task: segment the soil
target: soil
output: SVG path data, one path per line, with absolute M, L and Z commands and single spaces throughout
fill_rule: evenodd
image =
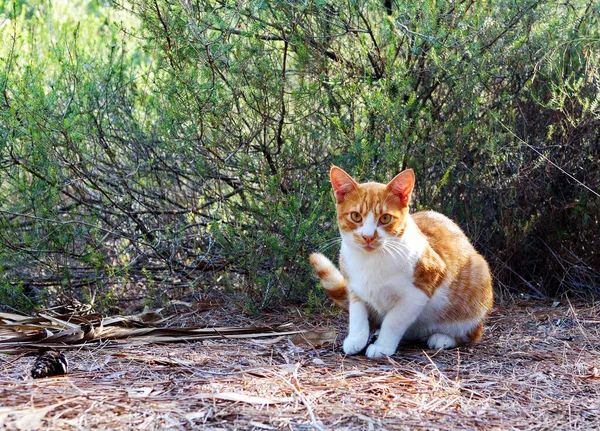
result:
M 348 430 L 386 429 L 407 430 L 600 430 L 600 315 L 598 306 L 575 306 L 567 304 L 522 303 L 496 307 L 488 320 L 481 343 L 446 351 L 431 351 L 415 345 L 401 345 L 394 356 L 376 361 L 362 356 L 345 356 L 340 348 L 345 332 L 345 314 L 304 314 L 295 308 L 254 318 L 224 307 L 178 313 L 165 323 L 169 327 L 241 325 L 264 325 L 291 330 L 308 331 L 302 336 L 237 339 L 227 338 L 190 343 L 160 344 L 122 340 L 75 346 L 64 350 L 71 366 L 68 375 L 36 379 L 29 376 L 35 356 L 0 354 L 0 430 L 88 430 L 93 429 L 146 430 L 175 430 L 186 429 L 237 430 L 307 429 Z

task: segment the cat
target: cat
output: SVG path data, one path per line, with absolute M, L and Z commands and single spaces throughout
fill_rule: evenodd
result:
M 480 339 L 484 322 L 493 306 L 492 276 L 486 260 L 477 252 L 461 229 L 447 217 L 434 211 L 427 211 L 410 214 L 408 208 L 415 182 L 413 169 L 405 170 L 397 175 L 387 184 L 372 182 L 360 184 L 339 167 L 331 166 L 330 177 L 336 201 L 337 221 L 341 236 L 340 270 L 321 253 L 310 254 L 310 261 L 328 295 L 337 306 L 349 312 L 348 334 L 343 343 L 344 353 L 351 355 L 361 352 L 368 343 L 371 325 L 379 327 L 378 339 L 367 347 L 366 355 L 372 359 L 394 354 L 402 339 L 425 341 L 430 349 L 450 349 Z

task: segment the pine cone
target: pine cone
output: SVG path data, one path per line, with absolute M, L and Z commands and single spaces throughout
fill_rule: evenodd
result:
M 33 378 L 43 378 L 57 375 L 68 374 L 68 359 L 60 352 L 52 350 L 48 350 L 40 354 L 36 359 L 31 370 L 31 374 Z

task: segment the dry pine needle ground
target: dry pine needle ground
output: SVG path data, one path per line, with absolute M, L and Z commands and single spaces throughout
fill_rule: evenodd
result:
M 305 429 L 508 430 L 600 430 L 600 332 L 599 307 L 547 306 L 534 303 L 496 308 L 489 321 L 481 344 L 441 352 L 425 351 L 417 346 L 401 346 L 397 354 L 386 360 L 370 360 L 363 356 L 345 357 L 340 348 L 346 320 L 345 315 L 304 316 L 294 313 L 262 316 L 258 322 L 242 316 L 232 318 L 231 310 L 220 309 L 177 316 L 167 324 L 220 326 L 223 322 L 256 326 L 288 323 L 288 330 L 306 329 L 305 340 L 293 335 L 256 339 L 224 339 L 161 345 L 119 341 L 65 350 L 71 369 L 69 375 L 35 380 L 28 376 L 34 357 L 0 354 L 0 430 L 73 430 L 77 429 L 162 430 L 196 429 L 233 430 Z M 319 344 L 319 336 L 324 346 L 311 347 L 310 342 Z

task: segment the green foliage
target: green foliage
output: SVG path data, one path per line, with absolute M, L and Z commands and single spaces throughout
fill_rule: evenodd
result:
M 528 290 L 526 279 L 550 295 L 570 289 L 583 292 L 599 284 L 598 197 L 578 183 L 600 192 L 598 132 L 600 98 L 598 12 L 593 2 L 519 1 L 410 2 L 307 2 L 138 0 L 121 5 L 89 0 L 65 1 L 0 1 L 0 144 L 0 256 L 5 280 L 25 280 L 32 288 L 22 294 L 35 302 L 48 286 L 58 298 L 108 304 L 137 286 L 148 287 L 138 295 L 155 304 L 189 286 L 197 296 L 220 287 L 253 311 L 282 300 L 318 302 L 307 257 L 315 249 L 335 253 L 336 230 L 327 173 L 330 163 L 339 164 L 361 179 L 386 181 L 406 166 L 417 170 L 415 208 L 440 210 L 457 220 L 488 258 L 500 283 Z M 567 177 L 554 163 L 575 177 Z
M 21 282 L 12 283 L 6 282 L 2 282 L 0 285 L 0 303 L 10 309 L 21 311 L 26 313 L 34 310 L 35 304 L 32 300 L 29 292 L 24 289 Z

